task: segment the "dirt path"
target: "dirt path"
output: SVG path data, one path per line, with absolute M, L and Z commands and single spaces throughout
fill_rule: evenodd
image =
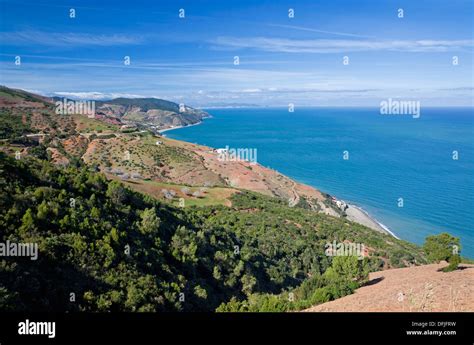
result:
M 300 196 L 299 195 L 296 191 L 296 183 L 293 181 L 292 180 L 291 193 L 294 195 L 292 196 L 294 197 L 290 198 L 289 203 L 290 206 L 294 206 L 298 204 L 300 200 Z

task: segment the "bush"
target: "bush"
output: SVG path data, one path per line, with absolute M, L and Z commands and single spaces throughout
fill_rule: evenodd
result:
M 444 272 L 449 272 L 453 271 L 457 269 L 459 264 L 461 261 L 461 259 L 459 255 L 455 255 L 450 258 L 449 265 L 441 270 Z
M 330 292 L 329 291 L 328 287 L 326 287 L 322 288 L 316 289 L 311 297 L 311 304 L 315 304 L 324 303 L 330 301 L 332 296 Z
M 340 279 L 350 281 L 355 281 L 359 283 L 364 283 L 367 281 L 369 272 L 368 261 L 367 259 L 359 260 L 359 258 L 355 256 L 337 256 L 333 258 L 332 266 L 325 272 L 324 277 L 332 281 L 339 281 Z
M 438 235 L 428 236 L 423 247 L 430 261 L 433 262 L 447 261 L 450 265 L 442 271 L 447 272 L 455 270 L 458 266 L 460 262 L 460 258 L 459 254 L 460 248 L 460 242 L 459 238 L 457 238 L 447 233 L 443 233 Z

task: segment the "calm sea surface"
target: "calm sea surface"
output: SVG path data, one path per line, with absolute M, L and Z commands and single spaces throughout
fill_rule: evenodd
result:
M 292 113 L 283 108 L 242 108 L 238 109 L 211 109 L 207 110 L 213 117 L 200 125 L 166 132 L 168 137 L 218 148 L 228 146 L 232 148 L 257 148 L 259 164 L 271 167 L 300 182 L 305 183 L 363 208 L 379 221 L 387 226 L 400 238 L 420 244 L 427 235 L 446 231 L 461 238 L 462 255 L 474 258 L 474 108 L 422 108 L 420 117 L 416 119 L 409 115 L 380 115 L 379 109 L 361 108 L 298 108 Z M 453 160 L 453 151 L 458 151 L 458 160 Z M 348 151 L 349 159 L 343 160 L 344 151 Z M 403 207 L 398 207 L 399 198 L 403 198 Z

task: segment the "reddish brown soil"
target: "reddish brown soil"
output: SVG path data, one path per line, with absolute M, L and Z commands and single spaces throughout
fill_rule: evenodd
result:
M 440 268 L 445 267 L 447 263 L 441 263 L 407 268 L 395 269 L 371 273 L 369 284 L 358 289 L 354 294 L 329 302 L 312 307 L 306 310 L 314 312 L 432 312 L 459 312 L 474 311 L 474 265 L 460 265 L 460 269 L 449 273 L 439 272 Z

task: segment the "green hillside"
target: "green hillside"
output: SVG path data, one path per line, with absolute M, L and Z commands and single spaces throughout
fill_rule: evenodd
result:
M 19 101 L 38 102 L 46 104 L 50 104 L 49 103 L 46 99 L 46 98 L 24 91 L 24 90 L 8 88 L 8 87 L 0 85 L 0 98 L 4 99 L 8 101 Z
M 297 310 L 349 294 L 366 281 L 368 272 L 387 268 L 427 263 L 422 248 L 349 221 L 299 207 L 289 207 L 286 200 L 246 191 L 219 187 L 209 188 L 202 199 L 189 197 L 184 208 L 176 207 L 176 201 L 165 201 L 162 196 L 163 188 L 180 193 L 185 186 L 174 181 L 130 181 L 108 180 L 104 174 L 97 172 L 99 163 L 128 150 L 133 153 L 149 141 L 153 144 L 146 151 L 163 153 L 149 162 L 144 155 L 142 164 L 151 167 L 157 165 L 156 158 L 171 172 L 181 171 L 175 155 L 181 151 L 189 153 L 184 147 L 177 150 L 164 139 L 161 145 L 155 144 L 149 134 L 120 134 L 116 126 L 82 116 L 59 116 L 54 114 L 53 105 L 36 96 L 3 87 L 0 99 L 0 243 L 37 243 L 39 248 L 38 260 L 32 260 L 28 257 L 0 256 L 0 310 L 77 311 L 278 311 Z M 354 256 L 332 258 L 325 253 L 325 244 L 334 242 L 361 243 L 368 249 L 366 257 L 360 261 Z M 41 133 L 41 141 L 25 135 L 29 133 Z M 199 167 L 199 159 L 195 165 L 199 173 L 193 179 L 207 172 Z M 116 153 L 113 149 L 115 144 L 125 145 Z M 187 187 L 190 192 L 198 191 L 197 187 Z M 188 159 L 186 168 L 182 173 L 190 172 Z M 23 151 L 19 157 L 13 158 L 18 150 Z
M 39 243 L 39 259 L 7 257 L 0 261 L 0 309 L 6 310 L 164 311 L 183 310 L 214 310 L 223 303 L 254 299 L 256 294 L 278 294 L 298 288 L 296 296 L 308 296 L 308 289 L 330 286 L 333 292 L 327 299 L 352 292 L 357 285 L 351 280 L 326 277 L 314 284 L 314 279 L 329 269 L 332 259 L 324 254 L 324 244 L 333 240 L 363 242 L 374 250 L 370 259 L 364 261 L 365 268 L 377 271 L 386 260 L 395 266 L 424 261 L 421 250 L 414 245 L 394 239 L 359 225 L 302 209 L 287 207 L 285 201 L 252 193 L 241 193 L 234 196 L 232 208 L 221 206 L 191 207 L 183 209 L 173 207 L 128 189 L 116 181 L 111 182 L 86 167 L 57 168 L 47 161 L 32 157 L 16 160 L 1 153 L 0 158 L 1 179 L 0 184 L 0 241 Z M 75 301 L 70 303 L 71 293 L 75 294 Z M 311 276 L 313 282 L 306 283 Z

